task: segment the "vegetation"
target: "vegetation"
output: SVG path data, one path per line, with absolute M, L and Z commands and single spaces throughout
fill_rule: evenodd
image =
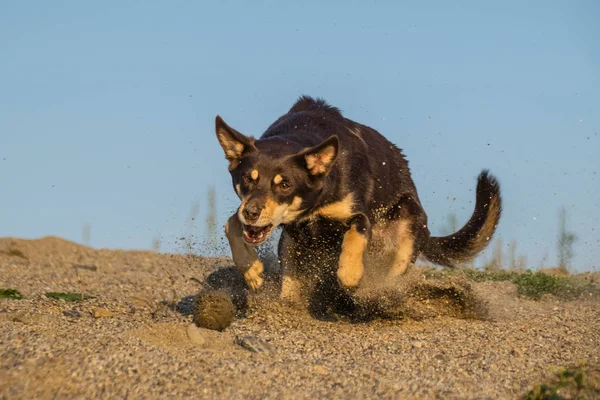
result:
M 216 191 L 214 186 L 210 186 L 207 194 L 208 198 L 208 213 L 206 222 L 207 228 L 207 235 L 210 247 L 215 248 L 217 244 L 217 225 L 216 221 L 217 217 L 216 200 Z
M 540 271 L 534 273 L 530 270 L 520 274 L 516 274 L 511 281 L 517 285 L 519 295 L 536 299 L 540 298 L 545 294 L 550 294 L 564 298 L 574 298 L 584 293 L 585 287 L 576 283 L 572 278 L 559 276 L 550 275 Z
M 575 278 L 570 276 L 557 276 L 548 274 L 542 271 L 535 272 L 528 270 L 521 272 L 504 270 L 494 271 L 488 271 L 465 268 L 467 269 L 447 270 L 441 271 L 432 269 L 426 273 L 426 276 L 433 278 L 443 278 L 444 275 L 450 275 L 461 274 L 471 281 L 479 282 L 490 281 L 509 281 L 513 283 L 517 286 L 517 291 L 520 296 L 526 297 L 538 300 L 545 294 L 549 294 L 566 299 L 576 298 L 587 291 L 594 290 L 591 286 L 582 283 Z
M 596 399 L 600 397 L 600 371 L 596 368 L 587 368 L 584 364 L 579 366 L 561 369 L 546 383 L 537 385 L 522 398 L 525 400 L 551 400 L 574 399 Z
M 468 279 L 475 281 L 510 281 L 517 285 L 519 295 L 539 300 L 545 294 L 550 294 L 564 298 L 577 297 L 586 290 L 592 288 L 569 276 L 572 271 L 573 245 L 578 237 L 567 229 L 567 214 L 563 206 L 559 214 L 559 226 L 557 244 L 558 266 L 544 271 L 534 272 L 527 268 L 527 258 L 525 254 L 517 255 L 517 242 L 513 241 L 505 246 L 501 237 L 495 238 L 490 257 L 484 259 L 480 269 L 476 268 L 474 263 L 467 264 L 466 269 L 457 271 L 445 271 L 451 274 L 460 273 L 465 275 Z M 451 213 L 447 218 L 447 226 L 443 227 L 441 234 L 447 235 L 458 230 L 458 222 L 455 214 Z
M 18 290 L 14 289 L 0 289 L 0 298 L 9 299 L 20 300 L 25 298 Z
M 45 292 L 45 296 L 49 298 L 71 302 L 76 302 L 95 298 L 95 296 L 87 295 L 82 293 L 64 292 Z
M 91 226 L 89 223 L 85 223 L 82 227 L 82 240 L 85 245 L 89 246 L 91 241 Z
M 517 243 L 514 239 L 510 244 L 507 245 L 506 255 L 502 238 L 498 237 L 495 241 L 491 257 L 484 261 L 483 265 L 483 269 L 487 271 L 500 271 L 505 270 L 523 272 L 526 270 L 527 258 L 524 254 L 517 256 Z
M 485 271 L 498 272 L 507 270 L 510 271 L 525 272 L 527 268 L 527 258 L 525 254 L 517 255 L 517 242 L 514 240 L 505 245 L 501 237 L 495 237 L 493 245 L 490 244 L 491 251 L 489 251 L 490 256 L 482 260 L 481 266 Z M 564 276 L 572 272 L 573 245 L 577 240 L 577 235 L 567 229 L 567 214 L 564 206 L 559 213 L 559 227 L 557 241 L 557 253 L 558 263 L 556 268 L 556 272 L 563 272 Z M 441 235 L 449 235 L 459 229 L 459 224 L 455 213 L 450 213 L 446 219 L 446 225 L 441 228 Z M 475 264 L 472 262 L 467 265 L 470 268 L 475 268 Z
M 577 240 L 577 236 L 574 233 L 567 230 L 567 218 L 564 206 L 560 211 L 559 216 L 559 230 L 557 246 L 558 260 L 558 266 L 568 271 L 571 271 L 571 263 L 573 256 L 573 243 Z

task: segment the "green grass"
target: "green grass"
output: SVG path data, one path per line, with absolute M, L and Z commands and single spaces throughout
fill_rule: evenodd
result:
M 538 300 L 544 294 L 550 294 L 564 298 L 575 298 L 582 294 L 585 290 L 584 286 L 575 282 L 571 277 L 554 276 L 539 272 L 533 273 L 529 271 L 518 275 L 512 281 L 517 285 L 520 295 L 533 298 Z
M 0 298 L 9 299 L 19 300 L 25 298 L 18 290 L 14 289 L 0 289 Z
M 84 300 L 91 299 L 95 298 L 95 296 L 85 295 L 81 293 L 63 292 L 48 292 L 44 295 L 49 298 L 67 301 L 70 302 L 76 302 Z
M 525 400 L 555 400 L 578 399 L 595 399 L 600 398 L 600 381 L 597 369 L 589 369 L 584 365 L 561 369 L 546 383 L 536 385 L 532 390 L 522 397 Z
M 471 281 L 479 282 L 490 281 L 509 281 L 517 285 L 518 295 L 538 300 L 545 294 L 551 294 L 558 297 L 567 299 L 572 298 L 576 298 L 590 288 L 588 285 L 583 284 L 572 277 L 566 276 L 558 276 L 550 275 L 540 271 L 536 272 L 529 270 L 522 272 L 514 272 L 505 270 L 492 272 L 470 269 L 459 269 L 442 271 L 432 270 L 427 272 L 425 276 L 436 278 L 445 275 L 456 275 L 461 274 Z

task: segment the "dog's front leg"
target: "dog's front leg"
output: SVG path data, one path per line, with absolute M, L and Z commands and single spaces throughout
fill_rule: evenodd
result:
M 368 218 L 365 214 L 361 213 L 352 217 L 349 222 L 350 228 L 344 235 L 337 273 L 338 281 L 342 287 L 349 288 L 355 288 L 360 282 L 364 273 L 364 268 L 363 257 L 371 235 L 371 224 Z
M 229 243 L 234 263 L 236 267 L 243 275 L 247 284 L 251 289 L 256 290 L 262 285 L 263 281 L 262 275 L 264 268 L 263 263 L 260 261 L 254 248 L 246 243 L 243 238 L 243 231 L 242 224 L 239 219 L 236 212 L 228 220 L 225 226 L 225 230 Z

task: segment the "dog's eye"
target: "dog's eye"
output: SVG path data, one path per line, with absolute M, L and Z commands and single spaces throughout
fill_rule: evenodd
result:
M 285 191 L 289 190 L 291 186 L 290 185 L 288 182 L 284 181 L 280 183 L 279 186 L 281 190 Z
M 244 183 L 247 184 L 251 184 L 253 181 L 250 175 L 244 175 L 242 178 Z

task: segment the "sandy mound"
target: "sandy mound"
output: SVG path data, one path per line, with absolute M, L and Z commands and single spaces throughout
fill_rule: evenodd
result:
M 365 286 L 353 294 L 321 292 L 321 311 L 326 311 L 330 318 L 315 318 L 313 311 L 283 304 L 277 299 L 277 278 L 269 279 L 262 293 L 250 294 L 228 260 L 140 251 L 96 250 L 54 237 L 36 240 L 0 239 L 0 287 L 17 289 L 26 297 L 22 300 L 0 299 L 0 398 L 244 398 L 517 398 L 542 384 L 553 385 L 557 378 L 551 366 L 600 365 L 600 306 L 593 291 L 568 301 L 548 295 L 535 300 L 518 295 L 516 284 L 505 281 L 473 281 L 460 275 L 433 277 L 424 268 L 414 268 L 400 281 L 382 286 Z M 192 340 L 188 331 L 192 319 L 194 298 L 200 291 L 227 289 L 238 312 L 232 324 L 222 332 L 198 328 Z M 86 300 L 72 302 L 45 297 L 45 292 L 74 292 L 94 296 Z M 583 274 L 576 278 L 592 286 L 599 281 L 595 274 Z

